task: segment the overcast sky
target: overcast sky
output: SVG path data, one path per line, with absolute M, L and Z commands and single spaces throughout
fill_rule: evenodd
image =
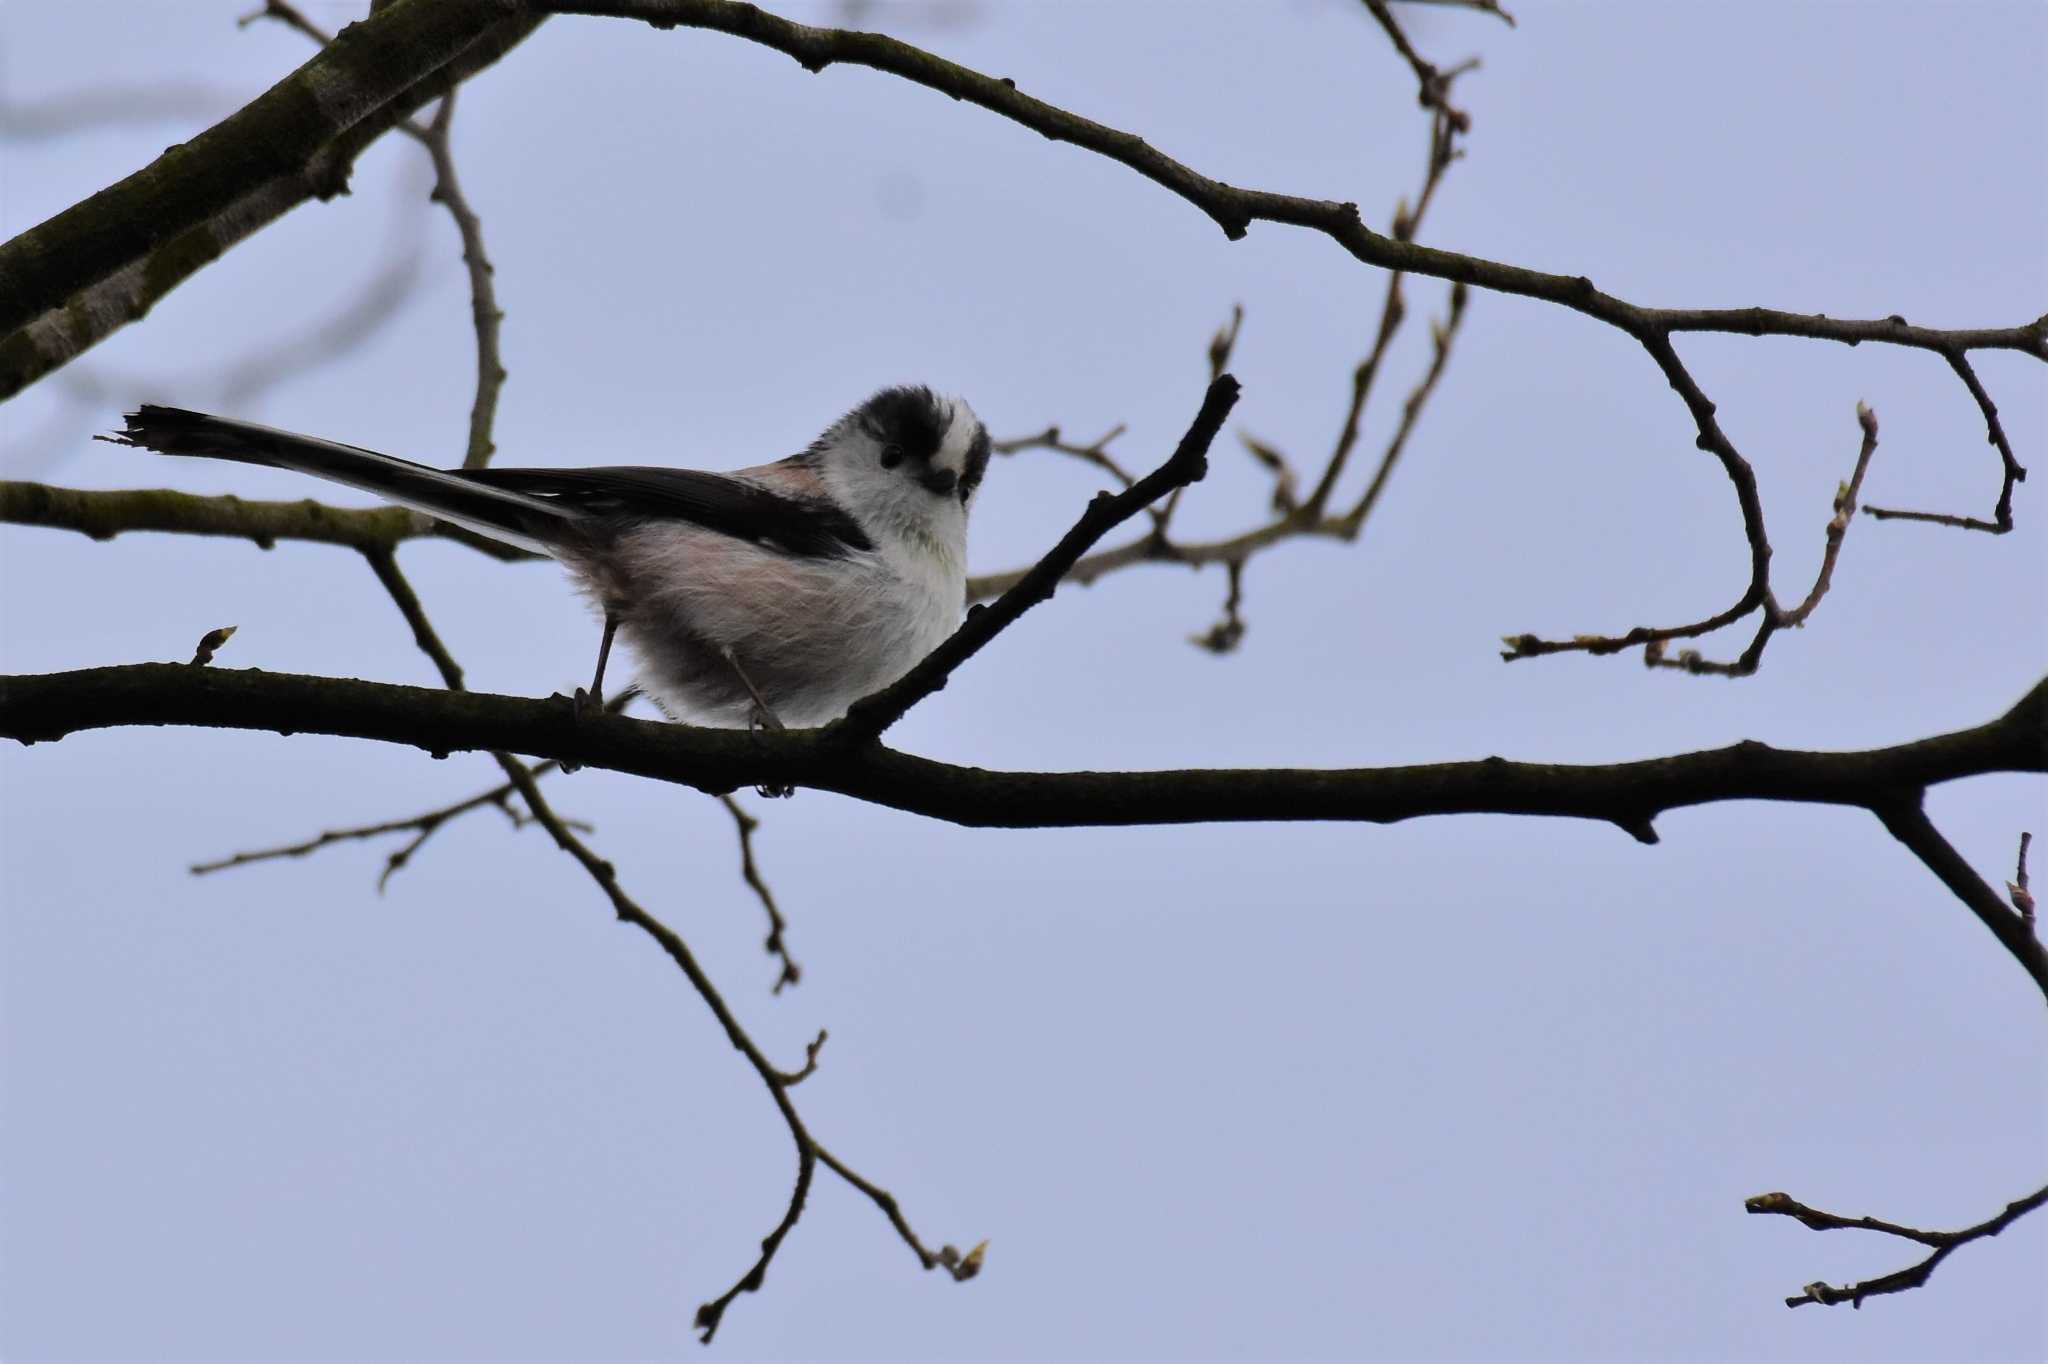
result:
M 1355 1358 L 2041 1359 L 2048 1217 L 1956 1253 L 1925 1289 L 1851 1310 L 1785 1309 L 1785 1295 L 1903 1267 L 1913 1246 L 1742 1213 L 1758 1191 L 1936 1228 L 1977 1222 L 2048 1179 L 2048 1058 L 2039 993 L 1959 903 L 1858 811 L 1730 805 L 1666 815 L 1654 848 L 1607 827 L 1488 816 L 1401 825 L 969 832 L 810 791 L 764 809 L 758 850 L 806 976 L 778 997 L 726 814 L 696 793 L 593 770 L 549 783 L 640 900 L 689 938 L 761 1042 L 793 1063 L 819 1026 L 833 1037 L 797 1100 L 821 1141 L 897 1196 L 927 1242 L 992 1243 L 974 1283 L 923 1273 L 874 1207 L 827 1174 L 759 1293 L 734 1304 L 717 1358 Z M 673 967 L 541 836 L 488 811 L 448 827 L 378 895 L 385 842 L 195 879 L 188 863 L 430 808 L 490 784 L 490 762 L 326 738 L 125 729 L 1 754 L 0 1349 L 10 1359 L 629 1359 L 695 1357 L 691 1315 L 743 1271 L 785 1204 L 794 1156 L 769 1100 Z M 501 462 L 741 465 L 789 454 L 880 383 L 921 380 L 969 397 L 997 435 L 1127 426 L 1125 462 L 1156 463 L 1198 405 L 1207 337 L 1242 302 L 1240 429 L 1313 464 L 1333 439 L 1385 282 L 1315 235 L 1264 224 L 1233 245 L 1198 211 L 1116 165 L 873 71 L 802 68 L 732 37 L 557 19 L 462 93 L 455 144 L 507 308 Z M 1698 619 L 1739 594 L 1748 562 L 1729 487 L 1636 343 L 1556 307 L 1476 293 L 1443 382 L 1363 539 L 1282 547 L 1251 565 L 1243 648 L 1219 660 L 1186 642 L 1217 617 L 1222 576 L 1151 567 L 1063 593 L 993 645 L 893 735 L 909 751 L 995 768 L 1378 764 L 1486 756 L 1603 762 L 1753 738 L 1804 748 L 1889 744 L 1991 719 L 2048 666 L 2048 476 L 2021 486 L 2006 538 L 1858 519 L 1821 609 L 1736 683 L 1575 656 L 1502 665 L 1497 639 Z M 1524 4 L 1519 28 L 1433 5 L 1402 7 L 1425 53 L 1485 62 L 1457 86 L 1475 127 L 1421 235 L 1432 244 L 1592 278 L 1628 300 L 2009 326 L 2048 311 L 2048 10 L 2036 3 Z M 441 463 L 460 460 L 472 380 L 467 282 L 417 145 L 390 137 L 362 159 L 350 197 L 294 211 L 67 370 L 0 408 L 5 475 L 76 485 L 362 500 L 247 466 L 162 463 L 85 439 L 139 399 L 208 407 Z M 1411 76 L 1357 3 L 1057 4 L 882 6 L 874 22 L 1244 185 L 1356 202 L 1379 224 L 1419 180 L 1425 131 Z M 8 528 L 0 539 L 4 666 L 11 673 L 185 657 L 208 628 L 241 627 L 216 665 L 430 684 L 435 675 L 361 563 L 343 550 Z M 281 25 L 234 26 L 255 0 L 11 4 L 0 10 L 0 228 L 18 233 L 247 102 L 309 55 Z M 1868 400 L 1883 426 L 1865 500 L 1985 515 L 1999 479 L 1975 406 L 1938 357 L 1877 347 L 1692 336 L 1680 348 L 1761 480 L 1782 598 L 1802 596 Z M 401 558 L 476 689 L 543 696 L 586 677 L 597 628 L 556 570 L 416 543 Z M 1028 562 L 1071 524 L 1098 477 L 1036 454 L 992 468 L 972 533 L 978 571 Z M 1987 879 L 2006 878 L 2020 829 L 2048 834 L 2042 781 L 1999 777 L 1938 790 L 1930 811 Z M 2048 384 L 2038 361 L 1978 357 L 2022 462 L 2048 468 Z M 1266 486 L 1230 436 L 1181 515 L 1189 534 L 1254 524 Z M 1421 279 L 1363 437 L 1376 455 L 1422 367 L 1445 289 Z M 268 385 L 246 371 L 388 289 L 403 306 L 346 352 Z M 159 113 L 54 132 L 27 116 L 57 100 L 109 95 Z

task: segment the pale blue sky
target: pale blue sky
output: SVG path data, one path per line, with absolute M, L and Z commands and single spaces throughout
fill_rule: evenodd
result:
M 822 1141 L 891 1190 L 929 1242 L 993 1242 L 975 1283 L 924 1275 L 872 1206 L 827 1176 L 760 1293 L 733 1306 L 719 1358 L 2040 1359 L 2048 1221 L 1958 1253 L 1926 1289 L 1852 1311 L 1781 1306 L 1801 1285 L 1897 1269 L 1911 1246 L 1743 1215 L 1743 1197 L 1777 1187 L 1829 1209 L 1947 1227 L 1988 1216 L 2048 1171 L 2041 998 L 1974 920 L 1865 815 L 1756 805 L 1668 815 L 1653 849 L 1604 827 L 1478 817 L 1401 825 L 976 833 L 809 792 L 766 810 L 759 846 L 806 979 L 778 998 L 724 813 L 695 793 L 593 771 L 551 784 L 641 899 L 691 940 L 760 1039 L 791 1060 L 820 1025 L 833 1037 L 799 1101 Z M 318 738 L 131 729 L 5 753 L 0 988 L 0 1347 L 9 1359 L 630 1359 L 694 1355 L 693 1310 L 737 1277 L 781 1211 L 794 1159 L 772 1107 L 681 978 L 540 835 L 479 816 L 445 830 L 379 897 L 370 845 L 194 881 L 188 862 L 425 808 L 489 784 L 488 762 Z M 1242 301 L 1237 426 L 1310 461 L 1332 438 L 1385 281 L 1315 236 L 1266 224 L 1232 245 L 1198 212 L 1117 166 L 872 71 L 826 72 L 717 34 L 558 19 L 463 94 L 456 145 L 507 308 L 501 461 L 740 465 L 789 453 L 878 383 L 917 379 L 966 394 L 998 434 L 1129 424 L 1127 462 L 1162 457 L 1198 403 L 1206 337 Z M 1062 594 L 991 647 L 896 733 L 909 750 L 992 767 L 1394 763 L 1487 755 L 1601 761 L 1754 738 L 1811 748 L 1889 743 L 1991 718 L 2048 662 L 2048 476 L 2023 484 L 2004 539 L 1859 520 L 1822 608 L 1740 683 L 1649 672 L 1630 659 L 1499 662 L 1501 633 L 1609 630 L 1707 615 L 1739 592 L 1746 563 L 1730 492 L 1636 344 L 1555 307 L 1478 294 L 1442 387 L 1364 540 L 1282 548 L 1252 565 L 1243 649 L 1216 660 L 1184 642 L 1215 618 L 1222 579 L 1150 568 Z M 1425 52 L 1486 60 L 1458 89 L 1476 127 L 1422 235 L 1433 244 L 1575 273 L 1636 301 L 2009 326 L 2048 311 L 2048 11 L 2035 3 L 1524 4 L 1520 29 L 1434 6 L 1407 9 Z M 218 406 L 222 375 L 330 314 L 417 245 L 417 297 L 360 349 L 237 405 L 237 414 L 431 460 L 459 460 L 472 377 L 465 278 L 415 145 L 392 138 L 364 157 L 350 198 L 297 210 L 71 369 L 0 409 L 7 476 L 287 498 L 330 491 L 249 467 L 159 463 L 83 439 L 138 398 Z M 1420 173 L 1424 129 L 1409 76 L 1357 4 L 1040 4 L 905 35 L 1243 184 L 1358 202 L 1381 223 Z M 220 665 L 430 683 L 433 673 L 363 567 L 344 551 L 8 529 L 0 542 L 7 671 L 186 657 L 205 629 L 237 623 Z M 1865 499 L 1984 514 L 1998 481 L 1975 407 L 1938 358 L 1878 348 L 1697 336 L 1680 347 L 1761 478 L 1784 597 L 1804 591 L 1866 399 L 1884 429 Z M 12 3 L 0 11 L 0 73 L 9 102 L 168 81 L 217 89 L 224 114 L 306 57 L 295 34 L 232 20 L 255 3 Z M 596 629 L 557 572 L 426 543 L 402 558 L 475 688 L 546 695 L 585 676 Z M 0 228 L 14 233 L 136 167 L 211 114 L 0 145 Z M 1064 530 L 1095 485 L 1087 470 L 1035 456 L 994 467 L 973 528 L 977 569 L 1026 561 Z M 2042 782 L 2012 778 L 1940 790 L 1932 813 L 1982 872 L 2003 879 L 2021 827 L 2048 834 Z M 2023 463 L 2048 468 L 2048 384 L 2037 361 L 1980 359 Z M 1252 463 L 1225 447 L 1182 513 L 1189 532 L 1250 524 L 1264 492 Z M 1386 439 L 1444 291 L 1412 281 L 1413 318 L 1367 424 L 1366 450 Z

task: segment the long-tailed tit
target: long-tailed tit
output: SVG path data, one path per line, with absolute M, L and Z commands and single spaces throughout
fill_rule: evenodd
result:
M 725 473 L 658 467 L 438 470 L 359 448 L 176 408 L 143 406 L 114 441 L 166 454 L 210 457 L 289 469 L 340 482 L 561 562 L 604 615 L 604 630 L 593 685 L 579 700 L 598 704 L 613 634 L 621 633 L 643 662 L 642 687 L 674 718 L 715 726 L 817 725 L 842 715 L 853 701 L 899 678 L 952 631 L 965 608 L 965 523 L 991 451 L 988 434 L 967 404 L 918 386 L 884 389 L 834 423 L 806 451 L 777 462 Z

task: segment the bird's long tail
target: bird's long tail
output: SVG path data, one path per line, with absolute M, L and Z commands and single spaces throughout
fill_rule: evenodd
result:
M 579 514 L 545 499 L 472 481 L 460 471 L 444 471 L 356 447 L 184 409 L 146 405 L 127 415 L 125 430 L 103 439 L 163 454 L 215 458 L 291 470 L 342 483 L 536 553 L 549 554 L 574 536 Z

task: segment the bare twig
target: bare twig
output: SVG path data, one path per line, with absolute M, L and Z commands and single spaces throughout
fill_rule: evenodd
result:
M 1240 431 L 1239 436 L 1241 444 L 1272 478 L 1273 486 L 1268 501 L 1271 511 L 1283 517 L 1292 516 L 1300 507 L 1297 476 L 1286 456 L 1275 447 Z
M 495 450 L 493 427 L 500 393 L 507 374 L 501 359 L 500 334 L 504 313 L 497 301 L 493 267 L 485 251 L 481 222 L 460 187 L 449 138 L 456 95 L 453 90 L 441 100 L 425 140 L 438 179 L 432 197 L 446 207 L 460 234 L 470 284 L 477 373 L 463 468 L 472 469 L 484 467 Z
M 643 930 L 667 952 L 770 1092 L 797 1149 L 798 1165 L 791 1198 L 780 1221 L 763 1242 L 759 1259 L 729 1290 L 699 1307 L 696 1323 L 706 1344 L 713 1338 L 724 1313 L 739 1293 L 757 1290 L 779 1246 L 802 1214 L 817 1161 L 825 1157 L 795 1108 L 788 1091 L 814 1072 L 826 1035 L 822 1030 L 807 1047 L 805 1063 L 794 1071 L 775 1066 L 749 1036 L 683 940 L 624 892 L 612 863 L 594 853 L 553 810 L 541 794 L 534 772 L 504 748 L 490 752 L 539 824 L 585 869 L 611 902 L 618 918 Z M 410 624 L 421 649 L 436 663 L 450 692 L 462 692 L 461 671 L 438 638 L 416 596 L 388 553 L 366 555 L 379 579 Z M 826 1163 L 880 1205 L 927 1269 L 941 1264 L 939 1257 L 925 1250 L 902 1217 L 893 1199 L 832 1158 Z
M 232 625 L 214 629 L 203 635 L 198 643 L 193 657 L 189 661 L 188 666 L 201 667 L 211 663 L 217 651 L 236 633 L 237 627 Z M 2024 853 L 2022 863 L 2022 876 L 2024 879 Z
M 1305 502 L 1297 496 L 1295 471 L 1282 451 L 1249 435 L 1239 434 L 1246 449 L 1275 479 L 1270 501 L 1273 518 L 1263 525 L 1218 541 L 1182 543 L 1169 538 L 1161 510 L 1154 509 L 1152 533 L 1129 543 L 1082 558 L 1070 576 L 1087 585 L 1105 574 L 1148 562 L 1177 564 L 1199 568 L 1212 564 L 1241 565 L 1266 548 L 1299 537 L 1324 537 L 1354 541 L 1385 488 L 1390 474 L 1448 359 L 1449 347 L 1464 317 L 1465 292 L 1454 285 L 1449 315 L 1431 330 L 1434 348 L 1431 369 L 1409 397 L 1401 426 L 1360 502 L 1339 516 L 1325 509 L 1358 439 L 1367 398 L 1389 346 L 1408 316 L 1398 270 L 1390 275 L 1370 352 L 1355 369 L 1346 415 L 1314 490 Z M 1449 122 L 1439 114 L 1433 117 L 1424 179 L 1412 210 L 1405 199 L 1395 208 L 1392 229 L 1399 240 L 1410 240 L 1418 228 L 1448 167 L 1458 158 Z M 1235 305 L 1230 318 L 1213 336 L 1207 353 L 1213 378 L 1229 360 L 1242 328 L 1243 308 Z M 1022 576 L 1022 569 L 970 579 L 969 600 L 983 600 L 1011 588 Z
M 1441 72 L 1414 49 L 1389 8 L 1386 0 L 1362 0 L 1397 51 L 1409 64 L 1417 79 L 1419 104 L 1446 117 L 1458 132 L 1470 131 L 1470 116 L 1448 102 L 1451 73 Z M 1472 59 L 1458 69 L 1463 70 L 1477 65 L 1476 59 Z
M 237 28 L 244 28 L 263 19 L 277 20 L 312 40 L 315 44 L 323 47 L 332 41 L 332 35 L 312 22 L 305 14 L 286 0 L 266 0 L 262 8 L 239 16 L 236 22 Z
M 1881 799 L 1870 807 L 1894 838 L 1915 855 L 1966 906 L 2022 966 L 2048 999 L 2048 952 L 2024 916 L 2002 900 L 1929 820 L 1922 806 L 1923 789 L 1913 789 L 1889 800 Z M 2048 752 L 2048 706 L 2032 718 L 2038 729 L 2032 739 Z
M 2036 917 L 2036 901 L 2030 890 L 2027 860 L 2032 834 L 2024 831 L 2020 834 L 2015 879 L 2007 883 L 2008 897 L 2030 932 L 2035 931 Z
M 1925 1231 L 1869 1217 L 1849 1218 L 1811 1208 L 1779 1191 L 1756 1196 L 1744 1201 L 1748 1213 L 1789 1216 L 1816 1231 L 1852 1229 L 1878 1232 L 1933 1248 L 1933 1253 L 1909 1268 L 1838 1288 L 1820 1281 L 1807 1285 L 1799 1295 L 1785 1298 L 1786 1306 L 1795 1308 L 1810 1303 L 1834 1305 L 1846 1302 L 1858 1309 L 1867 1298 L 1910 1290 L 1924 1285 L 1938 1265 L 1959 1246 L 1997 1235 L 2021 1217 L 2048 1203 L 2048 1186 L 2010 1204 L 1996 1216 L 1973 1226 L 1955 1231 Z
M 1397 0 L 1401 4 L 1433 4 L 1446 7 L 1468 8 L 1491 14 L 1501 19 L 1511 27 L 1516 27 L 1516 22 L 1513 16 L 1502 8 L 1497 0 Z
M 389 855 L 376 885 L 381 894 L 392 875 L 406 865 L 414 853 L 445 824 L 474 810 L 489 807 L 500 809 L 517 829 L 532 822 L 515 808 L 509 799 L 515 789 L 509 781 L 458 801 L 405 818 L 326 831 L 296 843 L 234 853 L 228 857 L 193 865 L 190 873 L 200 875 L 273 860 L 302 857 L 340 843 L 366 840 L 390 834 L 409 833 L 414 836 L 403 846 Z M 533 766 L 536 779 L 558 769 L 558 764 L 550 761 Z M 588 823 L 564 821 L 579 831 L 590 832 Z
M 787 924 L 770 889 L 761 875 L 754 856 L 752 839 L 760 824 L 759 818 L 746 811 L 730 793 L 718 797 L 735 822 L 740 849 L 742 876 L 760 902 L 769 920 L 769 931 L 763 950 L 780 961 L 780 971 L 771 992 L 779 994 L 785 987 L 797 984 L 801 976 L 800 968 L 790 955 L 785 940 Z
M 1088 445 L 1077 445 L 1065 440 L 1060 426 L 1052 425 L 1035 434 L 991 442 L 990 448 L 994 454 L 1011 455 L 1035 449 L 1043 449 L 1066 455 L 1109 473 L 1121 487 L 1128 488 L 1136 479 L 1108 454 L 1107 447 L 1126 431 L 1125 426 L 1120 423 Z
M 1408 397 L 1401 425 L 1383 455 L 1374 479 L 1359 502 L 1341 514 L 1315 514 L 1305 503 L 1251 529 L 1213 541 L 1183 542 L 1154 533 L 1083 557 L 1068 576 L 1085 586 L 1113 573 L 1144 563 L 1166 563 L 1195 567 L 1243 561 L 1276 544 L 1299 538 L 1328 538 L 1351 542 L 1359 535 L 1441 375 L 1464 314 L 1454 291 L 1453 308 L 1433 331 L 1436 348 L 1430 369 Z M 1022 569 L 969 578 L 969 600 L 983 601 L 1010 589 L 1025 575 Z
M 1244 561 L 1234 560 L 1226 563 L 1227 579 L 1227 592 L 1221 619 L 1207 631 L 1190 637 L 1191 643 L 1218 655 L 1235 651 L 1247 629 L 1241 614 Z
M 1504 637 L 1503 659 L 1512 660 L 1574 650 L 1605 655 L 1642 644 L 1646 666 L 1671 668 L 1697 675 L 1744 677 L 1755 673 L 1768 642 L 1779 630 L 1803 625 L 1828 590 L 1843 539 L 1856 509 L 1856 499 L 1879 437 L 1876 417 L 1868 406 L 1860 402 L 1855 410 L 1863 438 L 1850 479 L 1838 486 L 1832 516 L 1827 526 L 1823 556 L 1813 587 L 1797 607 L 1787 610 L 1778 601 L 1769 581 L 1768 565 L 1772 550 L 1762 528 L 1760 509 L 1754 521 L 1745 518 L 1752 551 L 1753 575 L 1750 591 L 1728 611 L 1691 625 L 1661 629 L 1639 628 L 1621 636 L 1580 635 L 1570 640 L 1547 640 L 1528 634 Z M 1708 633 L 1753 612 L 1760 612 L 1757 632 L 1739 657 L 1729 662 L 1710 661 L 1693 649 L 1682 650 L 1674 657 L 1667 657 L 1667 643 Z
M 2002 484 L 1990 522 L 1965 516 L 1871 507 L 1864 510 L 1872 518 L 1917 521 L 2002 535 L 2013 528 L 2012 500 L 2016 483 L 2025 480 L 2027 472 L 2018 462 L 2000 421 L 1996 407 L 1961 347 L 1949 347 L 1942 352 L 1977 404 L 1986 423 L 1987 441 L 1998 450 L 2002 463 Z
M 485 467 L 495 450 L 493 428 L 499 397 L 507 373 L 502 362 L 500 338 L 504 313 L 496 298 L 493 266 L 485 250 L 480 219 L 461 190 L 451 145 L 451 128 L 457 90 L 451 89 L 439 102 L 431 122 L 424 126 L 414 119 L 403 119 L 398 128 L 426 147 L 437 178 L 431 198 L 446 207 L 458 231 L 470 284 L 477 374 L 463 467 L 469 469 Z M 324 48 L 333 38 L 286 0 L 267 0 L 264 8 L 239 18 L 238 27 L 265 18 L 278 19 Z

